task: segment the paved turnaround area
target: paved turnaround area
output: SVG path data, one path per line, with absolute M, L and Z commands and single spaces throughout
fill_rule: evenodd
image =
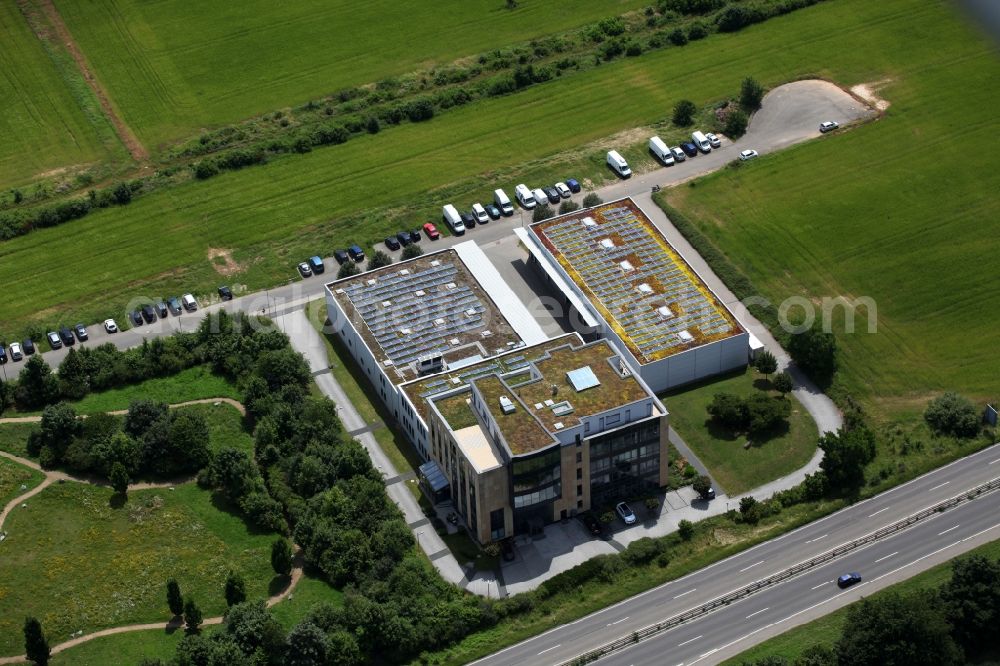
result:
M 651 664 L 673 666 L 717 663 L 761 641 L 828 612 L 1000 536 L 1000 492 L 994 492 L 922 521 L 910 528 L 721 609 L 599 660 L 597 664 Z M 1000 445 L 995 445 L 890 490 L 700 570 L 472 663 L 482 666 L 533 664 L 539 666 L 562 664 L 583 653 L 684 612 L 844 544 L 1000 476 Z M 842 593 L 833 581 L 839 574 L 852 571 L 860 572 L 866 581 Z

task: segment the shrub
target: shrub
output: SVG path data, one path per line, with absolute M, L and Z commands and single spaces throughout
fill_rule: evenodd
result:
M 711 487 L 711 481 L 709 477 L 704 475 L 699 475 L 694 481 L 692 489 L 700 495 L 704 496 Z
M 746 400 L 748 419 L 748 432 L 756 434 L 767 432 L 785 420 L 791 413 L 791 403 L 783 398 L 775 398 L 762 393 L 755 393 Z
M 423 250 L 421 246 L 417 244 L 411 244 L 403 249 L 401 256 L 401 260 L 406 260 L 415 258 L 423 254 Z
M 681 28 L 676 28 L 670 32 L 668 36 L 670 43 L 676 46 L 685 46 L 688 42 L 688 37 Z
M 748 113 L 755 111 L 760 108 L 762 99 L 764 95 L 764 89 L 756 80 L 751 77 L 746 77 L 743 81 L 741 86 L 740 101 L 740 106 Z
M 572 212 L 580 208 L 579 204 L 574 201 L 568 199 L 560 203 L 558 211 L 560 215 Z
M 554 216 L 554 214 L 550 206 L 546 204 L 540 204 L 532 211 L 532 218 L 533 222 L 538 222 L 549 219 Z
M 404 109 L 405 114 L 411 122 L 419 122 L 431 119 L 434 115 L 434 107 L 432 103 L 429 99 L 423 98 L 408 103 Z
M 589 208 L 597 206 L 603 203 L 603 201 L 599 195 L 594 192 L 590 192 L 583 198 L 582 202 L 583 208 Z
M 817 384 L 826 385 L 831 381 L 837 366 L 837 349 L 835 337 L 832 333 L 822 331 L 815 327 L 801 333 L 791 335 L 787 348 L 790 355 L 795 361 Z
M 758 352 L 754 360 L 754 367 L 757 371 L 766 376 L 773 374 L 777 369 L 777 361 L 774 355 L 768 349 L 763 349 Z
M 341 279 L 359 274 L 360 270 L 354 261 L 350 260 L 341 265 L 338 271 L 337 278 Z
M 953 392 L 947 392 L 930 401 L 924 414 L 925 420 L 933 431 L 938 434 L 951 435 L 958 437 L 973 437 L 979 432 L 981 418 L 974 405 L 966 398 Z
M 782 372 L 777 374 L 776 374 L 772 380 L 772 384 L 773 388 L 783 395 L 790 393 L 793 388 L 793 381 L 790 375 L 786 372 Z
M 678 525 L 678 533 L 681 539 L 688 542 L 694 535 L 695 528 L 693 523 L 688 520 L 681 520 Z
M 749 120 L 747 114 L 741 110 L 733 109 L 728 113 L 724 128 L 724 133 L 732 139 L 740 138 L 746 131 Z
M 195 177 L 202 180 L 210 178 L 220 173 L 218 167 L 213 160 L 202 160 L 194 165 L 193 169 Z
M 626 28 L 624 21 L 621 17 L 610 17 L 599 22 L 598 26 L 605 35 L 612 37 L 620 35 L 624 33 Z
M 621 558 L 627 563 L 634 566 L 647 563 L 651 561 L 664 551 L 665 547 L 662 541 L 648 537 L 642 537 L 629 545 L 621 554 Z
M 370 134 L 376 134 L 381 130 L 379 119 L 375 116 L 370 116 L 365 120 L 365 125 L 366 131 Z
M 372 270 L 392 264 L 392 259 L 386 253 L 381 250 L 375 250 L 372 254 L 369 260 L 368 269 Z
M 692 124 L 694 114 L 698 111 L 696 106 L 691 100 L 681 100 L 674 106 L 672 117 L 672 122 L 681 127 L 686 127 Z
M 628 43 L 625 48 L 625 55 L 629 57 L 635 57 L 641 55 L 642 51 L 642 46 L 638 43 L 633 41 Z
M 696 41 L 705 38 L 710 33 L 708 28 L 702 21 L 698 21 L 691 24 L 688 30 L 688 39 L 691 41 Z
M 716 20 L 718 27 L 721 32 L 736 32 L 747 26 L 764 19 L 765 17 L 761 11 L 756 8 L 739 5 L 730 5 L 723 10 L 718 16 Z

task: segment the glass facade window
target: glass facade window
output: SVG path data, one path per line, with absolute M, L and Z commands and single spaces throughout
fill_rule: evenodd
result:
M 561 495 L 561 452 L 558 446 L 528 459 L 515 459 L 511 465 L 513 507 L 517 509 L 558 499 Z
M 505 524 L 504 509 L 501 508 L 490 512 L 490 528 L 491 540 L 496 541 L 505 538 Z
M 656 420 L 642 423 L 618 432 L 591 439 L 590 457 L 591 506 L 596 507 L 614 502 L 621 498 L 643 494 L 659 487 L 660 421 Z

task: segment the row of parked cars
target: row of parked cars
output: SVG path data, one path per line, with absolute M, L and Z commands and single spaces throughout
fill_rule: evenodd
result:
M 480 202 L 474 203 L 469 212 L 459 212 L 453 204 L 446 204 L 442 209 L 442 219 L 454 235 L 462 235 L 468 230 L 501 218 L 513 216 L 515 210 L 511 199 L 501 187 L 494 191 L 494 200 L 484 205 Z M 563 199 L 568 199 L 572 194 L 582 191 L 578 180 L 571 178 L 551 186 L 532 189 L 522 183 L 515 186 L 515 199 L 523 209 L 530 210 L 541 204 L 557 204 Z
M 418 243 L 422 240 L 421 229 L 411 231 L 401 231 L 393 236 L 386 237 L 384 241 L 385 246 L 392 252 L 414 243 Z M 349 261 L 359 263 L 365 260 L 365 252 L 358 244 L 352 244 L 348 248 L 334 251 L 333 255 L 338 264 L 342 265 Z M 323 258 L 317 255 L 298 265 L 298 270 L 301 276 L 305 278 L 324 273 L 325 267 Z M 433 223 L 425 223 L 422 228 L 423 233 L 431 240 L 436 240 L 440 238 L 440 233 Z

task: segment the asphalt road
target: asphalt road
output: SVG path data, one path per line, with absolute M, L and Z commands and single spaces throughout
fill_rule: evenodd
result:
M 995 445 L 890 490 L 693 573 L 525 641 L 474 663 L 480 666 L 531 664 L 540 666 L 563 663 L 587 651 L 688 610 L 893 523 L 920 510 L 1000 476 L 1000 445 Z M 926 551 L 917 545 L 930 540 L 939 548 L 1000 521 L 1000 492 L 923 522 L 885 542 L 852 553 L 822 569 L 814 570 L 731 606 L 747 609 L 736 623 L 732 610 L 718 611 L 627 650 L 620 655 L 635 655 L 631 659 L 607 657 L 609 663 L 676 665 L 704 655 L 710 664 L 722 657 L 722 646 L 759 628 L 754 637 L 761 639 L 793 626 L 786 618 L 838 593 L 836 585 L 818 585 L 848 571 L 860 571 L 869 582 L 838 598 L 845 603 L 860 591 L 867 593 L 895 578 L 873 581 L 873 577 L 912 561 Z M 875 559 L 896 551 L 889 569 L 875 566 Z M 965 526 L 941 535 L 942 540 L 931 540 L 928 534 L 936 535 L 957 523 Z M 899 572 L 905 577 L 919 571 L 924 562 Z M 815 607 L 816 617 L 836 606 Z M 949 557 L 960 552 L 960 544 L 952 547 Z M 744 649 L 753 643 L 746 639 L 739 647 Z M 689 648 L 679 644 L 694 637 Z M 767 607 L 759 616 L 745 617 Z M 803 612 L 800 621 L 813 616 Z M 719 648 L 719 654 L 705 654 Z M 762 628 L 770 624 L 770 633 Z

